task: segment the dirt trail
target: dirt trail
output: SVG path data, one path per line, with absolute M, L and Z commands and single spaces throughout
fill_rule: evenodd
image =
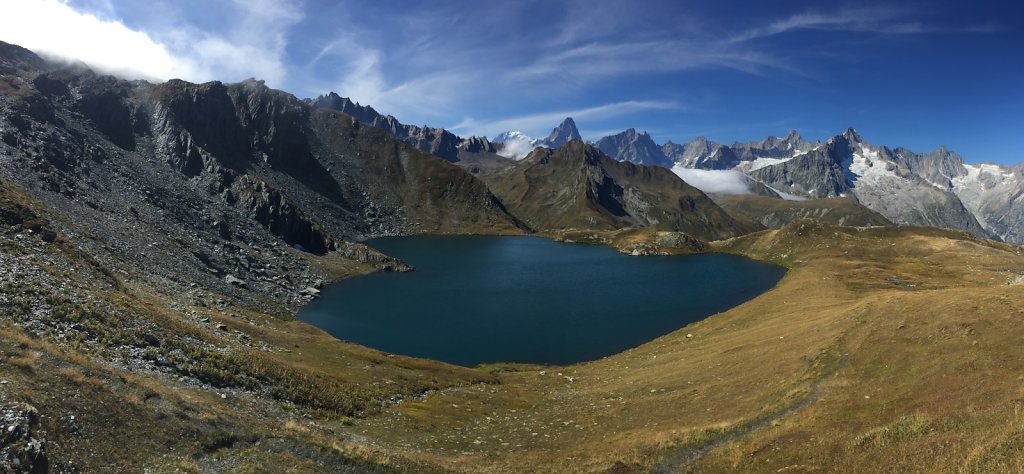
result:
M 849 353 L 843 353 L 838 364 L 829 372 L 820 377 L 813 382 L 809 391 L 804 397 L 766 417 L 758 419 L 737 430 L 729 432 L 699 445 L 686 447 L 668 458 L 660 465 L 651 471 L 655 473 L 674 473 L 682 471 L 687 464 L 697 460 L 722 444 L 733 441 L 754 431 L 769 425 L 819 400 L 821 396 L 821 385 L 832 377 L 847 365 Z

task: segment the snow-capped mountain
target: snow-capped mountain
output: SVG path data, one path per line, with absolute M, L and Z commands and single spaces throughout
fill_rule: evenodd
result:
M 671 168 L 676 174 L 709 194 L 757 194 L 788 199 L 801 199 L 847 196 L 895 223 L 965 229 L 978 235 L 1014 242 L 1024 242 L 1024 164 L 1013 167 L 989 164 L 969 165 L 957 154 L 942 147 L 927 153 L 918 153 L 898 147 L 873 146 L 851 128 L 823 143 L 803 140 L 795 130 L 782 137 L 768 137 L 762 140 L 724 145 L 699 137 L 684 145 L 668 142 L 659 147 L 648 134 L 631 129 L 599 140 L 597 146 L 604 153 L 619 160 Z M 461 138 L 443 129 L 402 125 L 394 117 L 381 115 L 368 106 L 362 106 L 333 94 L 308 101 L 313 105 L 341 110 L 366 123 L 386 129 L 402 141 L 452 161 L 458 161 L 460 153 L 497 155 L 518 160 L 524 158 L 537 147 L 557 148 L 572 140 L 581 140 L 574 121 L 568 117 L 544 139 L 536 139 L 518 131 L 503 132 L 490 141 L 482 137 Z
M 520 160 L 526 157 L 535 148 L 542 145 L 542 140 L 537 139 L 530 137 L 519 131 L 507 131 L 495 136 L 490 142 L 501 145 L 498 149 L 497 154 L 504 157 L 516 160 Z
M 539 142 L 539 140 L 528 136 L 524 133 L 518 130 L 509 131 L 503 132 L 490 139 L 491 143 L 498 144 L 504 144 L 511 141 L 516 141 L 523 140 L 533 142 Z
M 534 149 L 541 146 L 554 149 L 558 148 L 572 140 L 582 140 L 574 121 L 571 117 L 567 117 L 563 122 L 554 128 L 547 138 L 543 139 L 532 138 L 519 130 L 503 132 L 495 136 L 490 142 L 503 145 L 497 151 L 498 155 L 516 160 L 520 160 L 524 158 Z
M 1011 205 L 999 198 L 1024 187 L 1011 171 L 991 167 L 974 169 L 960 160 L 939 152 L 924 155 L 872 145 L 851 128 L 823 143 L 805 141 L 793 130 L 783 137 L 769 137 L 763 140 L 725 146 L 700 137 L 684 145 L 667 142 L 661 149 L 676 174 L 710 194 L 776 194 L 781 197 L 791 199 L 849 196 L 895 223 L 964 229 L 982 236 L 999 235 L 1024 240 L 1024 206 L 1020 206 L 1021 235 L 1015 235 L 1009 229 L 996 226 L 988 216 Z M 605 146 L 605 151 L 621 160 L 634 161 L 634 156 Z
M 908 164 L 911 170 L 935 187 L 955 193 L 987 231 L 1005 241 L 1024 242 L 1024 165 L 1010 166 L 991 164 L 980 164 L 974 165 L 965 163 L 960 155 L 943 147 L 921 155 L 899 147 L 894 151 L 899 159 Z

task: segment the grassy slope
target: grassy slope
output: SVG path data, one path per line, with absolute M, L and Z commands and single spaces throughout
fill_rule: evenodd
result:
M 71 461 L 84 471 L 153 469 L 282 471 L 291 468 L 304 472 L 378 469 L 371 463 L 385 463 L 405 469 L 419 468 L 334 431 L 354 417 L 367 416 L 387 403 L 454 385 L 490 383 L 494 378 L 485 373 L 424 360 L 394 356 L 343 342 L 305 324 L 247 310 L 228 297 L 209 292 L 208 299 L 228 302 L 219 308 L 197 305 L 186 295 L 156 294 L 134 270 L 110 272 L 82 253 L 62 235 L 49 244 L 26 232 L 11 233 L 6 224 L 0 226 L 0 264 L 6 272 L 0 276 L 0 381 L 0 403 L 25 402 L 38 408 L 52 467 Z M 0 180 L 0 205 L 20 212 L 19 220 L 44 223 L 57 215 L 9 183 Z M 366 266 L 331 255 L 315 259 L 329 272 L 341 276 L 370 271 Z M 331 425 L 327 434 L 314 432 L 321 422 Z M 30 337 L 23 328 L 32 326 L 41 337 Z
M 849 226 L 873 226 L 892 225 L 892 223 L 880 214 L 865 207 L 851 198 L 833 198 L 796 201 L 784 200 L 767 196 L 745 195 L 723 195 L 715 198 L 715 202 L 731 214 L 756 221 L 770 228 L 778 228 L 800 218 L 814 218 L 834 225 Z
M 717 249 L 781 263 L 792 268 L 777 288 L 748 303 L 621 354 L 588 364 L 501 374 L 502 385 L 453 389 L 419 402 L 400 404 L 382 416 L 356 424 L 368 435 L 390 440 L 410 457 L 456 469 L 601 471 L 610 468 L 774 471 L 778 469 L 876 472 L 880 470 L 1019 470 L 1024 438 L 1024 391 L 1019 342 L 1024 333 L 1024 287 L 1006 284 L 1024 271 L 1024 258 L 1017 247 L 976 241 L 965 234 L 917 228 L 853 230 L 800 221 L 782 230 L 768 231 L 715 245 Z
M 1019 247 L 976 240 L 962 233 L 916 228 L 848 229 L 801 220 L 786 227 L 714 244 L 713 249 L 780 263 L 792 269 L 775 289 L 750 302 L 629 351 L 597 361 L 564 368 L 493 366 L 473 370 L 389 355 L 336 340 L 302 323 L 283 321 L 229 305 L 221 309 L 192 306 L 138 284 L 136 274 L 110 276 L 60 237 L 55 245 L 3 235 L 1 252 L 61 284 L 59 296 L 44 284 L 5 286 L 0 329 L 0 401 L 26 401 L 39 408 L 54 459 L 70 459 L 86 471 L 107 467 L 200 470 L 334 470 L 365 459 L 403 469 L 441 468 L 471 471 L 602 471 L 608 469 L 789 470 L 1019 470 L 1024 442 L 1024 365 L 1018 346 L 1024 331 L 1024 287 L 1006 284 L 1024 273 Z M 203 349 L 194 360 L 208 377 L 258 379 L 264 389 L 253 391 L 180 382 L 175 375 L 122 370 L 87 341 L 94 336 L 174 359 L 176 347 Z M 86 340 L 53 335 L 34 340 L 8 321 L 28 310 L 61 324 L 77 306 L 116 309 L 83 314 Z M 156 323 L 165 338 L 155 345 L 130 329 Z M 45 208 L 14 191 L 4 197 L 43 216 Z M 333 270 L 351 274 L 366 270 L 345 262 L 326 262 Z M 57 311 L 50 301 L 71 305 L 71 311 Z
M 380 201 L 397 200 L 387 203 L 401 209 L 410 222 L 412 232 L 438 234 L 465 233 L 522 234 L 518 224 L 504 209 L 483 183 L 458 166 L 411 147 L 397 140 L 382 129 L 356 123 L 351 116 L 325 109 L 316 109 L 312 114 L 313 127 L 320 141 L 319 151 L 326 156 L 334 156 L 340 149 L 353 156 L 338 158 L 341 163 L 357 167 L 361 180 L 370 183 L 370 190 Z M 339 166 L 334 172 L 336 179 L 342 180 L 345 175 L 355 171 L 349 166 Z

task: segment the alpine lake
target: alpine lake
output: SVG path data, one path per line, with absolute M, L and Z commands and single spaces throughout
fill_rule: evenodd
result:
M 408 273 L 378 272 L 341 281 L 323 288 L 321 296 L 298 312 L 299 319 L 319 327 L 337 338 L 392 353 L 432 359 L 465 366 L 499 362 L 563 365 L 598 359 L 639 345 L 751 299 L 774 286 L 786 272 L 783 268 L 737 256 L 718 254 L 632 257 L 603 246 L 562 243 L 530 236 L 415 236 L 377 238 L 365 243 L 416 267 Z

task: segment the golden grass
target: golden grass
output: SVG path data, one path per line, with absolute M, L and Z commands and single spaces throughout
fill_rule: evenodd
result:
M 280 437 L 403 468 L 426 466 L 468 472 L 601 472 L 609 469 L 640 470 L 835 472 L 923 471 L 1020 472 L 1024 447 L 1024 362 L 1019 353 L 1024 335 L 1024 285 L 1010 285 L 1024 273 L 1020 247 L 978 240 L 963 233 L 919 228 L 841 228 L 799 220 L 787 227 L 711 244 L 711 251 L 736 253 L 786 266 L 790 271 L 774 289 L 749 302 L 623 353 L 575 366 L 543 368 L 511 364 L 469 369 L 393 355 L 339 341 L 308 325 L 232 305 L 224 311 L 189 308 L 232 331 L 218 332 L 166 307 L 166 297 L 140 285 L 114 291 L 101 277 L 90 291 L 122 313 L 140 315 L 171 334 L 194 338 L 218 347 L 216 354 L 196 353 L 208 370 L 243 374 L 265 387 L 271 398 L 240 390 L 225 398 L 216 390 L 183 386 L 162 376 L 127 372 L 96 361 L 93 355 L 32 338 L 7 323 L 0 324 L 1 376 L 18 388 L 12 395 L 34 403 L 53 421 L 73 412 L 81 417 L 91 436 L 66 434 L 58 424 L 47 427 L 68 453 L 112 458 L 130 442 L 134 451 L 113 468 L 149 465 L 187 470 L 195 467 L 179 453 L 212 456 L 206 450 L 238 435 Z M 264 452 L 243 445 L 216 450 L 217 456 L 234 456 L 241 471 L 277 468 L 315 469 L 314 465 L 290 455 Z M 658 238 L 654 231 L 620 231 L 592 238 L 595 243 L 637 245 Z M 52 245 L 84 270 L 88 278 L 104 272 L 92 262 Z M 365 271 L 364 266 L 325 261 L 335 276 Z M 259 344 L 243 345 L 235 330 Z M 162 458 L 173 445 L 177 454 Z M 64 317 L 78 317 L 74 307 Z
M 883 470 L 955 470 L 955 466 L 1014 469 L 1021 436 L 1005 425 L 1013 406 L 1022 404 L 1020 342 L 1024 332 L 1024 288 L 1006 283 L 1024 270 L 1019 247 L 978 241 L 959 233 L 921 229 L 849 229 L 799 222 L 786 228 L 715 244 L 715 250 L 740 253 L 786 265 L 791 270 L 775 289 L 745 304 L 618 355 L 570 367 L 498 373 L 501 385 L 445 390 L 419 402 L 402 404 L 368 420 L 356 420 L 356 428 L 411 458 L 461 471 L 601 471 L 615 466 L 653 470 L 667 460 L 680 460 L 666 467 L 702 471 L 820 470 L 872 472 Z

